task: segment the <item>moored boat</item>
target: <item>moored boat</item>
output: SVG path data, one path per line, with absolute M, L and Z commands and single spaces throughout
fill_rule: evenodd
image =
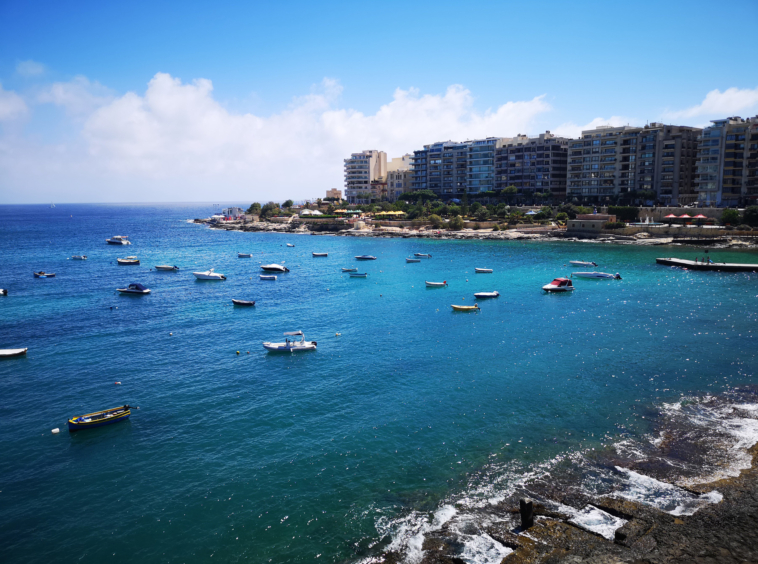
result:
M 233 304 L 239 306 L 254 306 L 256 302 L 254 301 L 240 300 L 236 299 L 232 299 Z
M 141 295 L 148 294 L 152 291 L 143 285 L 138 283 L 128 284 L 127 288 L 117 288 L 117 291 L 123 294 L 130 294 Z
M 70 258 L 73 260 L 87 260 L 87 256 L 85 255 L 74 255 Z
M 358 255 L 360 256 L 355 256 L 355 259 L 358 260 L 375 260 L 378 258 L 377 257 L 370 255 Z
M 266 275 L 260 274 L 262 275 L 259 275 L 260 280 L 273 280 L 273 281 L 277 280 L 277 276 L 275 275 Z
M 425 285 L 428 287 L 445 287 L 448 285 L 446 281 L 440 282 L 435 282 L 425 281 Z
M 40 272 L 35 272 L 33 273 L 35 278 L 51 278 L 56 276 L 56 274 L 54 273 L 50 273 L 43 271 L 38 271 Z
M 495 291 L 491 291 L 493 292 L 482 292 L 474 293 L 474 296 L 479 299 L 484 298 L 495 298 L 500 296 L 499 292 Z
M 312 255 L 314 257 L 327 257 L 328 255 L 328 253 L 321 253 L 313 252 Z
M 421 261 L 421 259 L 415 258 L 411 258 L 409 257 L 405 259 L 406 261 L 406 263 L 420 263 Z
M 238 252 L 238 258 L 252 258 L 252 253 L 242 253 Z
M 357 272 L 357 268 L 341 268 L 342 272 Z
M 7 296 L 8 292 L 7 289 L 0 289 L 0 296 Z
M 349 276 L 352 278 L 365 278 L 369 275 L 366 273 L 360 273 L 354 272 L 349 274 Z
M 128 240 L 128 236 L 121 236 L 117 235 L 110 238 L 111 239 L 106 239 L 107 244 L 118 245 L 131 245 L 132 243 Z
M 431 254 L 421 253 L 414 253 L 415 258 L 416 257 L 425 258 L 432 258 L 432 256 Z
M 264 342 L 262 346 L 271 352 L 295 352 L 312 350 L 316 350 L 317 342 L 313 341 L 305 341 L 303 331 L 297 331 L 295 332 L 285 332 L 284 336 L 301 336 L 301 341 L 285 339 L 285 342 Z
M 222 274 L 214 272 L 213 267 L 207 271 L 203 272 L 193 272 L 193 275 L 199 280 L 226 280 L 226 276 Z
M 126 420 L 131 416 L 131 409 L 139 409 L 136 407 L 132 407 L 127 404 L 122 406 L 71 418 L 68 422 L 68 429 L 71 432 L 98 427 Z
M 473 306 L 453 305 L 451 306 L 454 311 L 459 312 L 479 312 L 480 310 L 478 304 L 474 304 Z
M 475 268 L 475 272 L 478 273 L 493 273 L 493 269 L 487 268 Z
M 180 267 L 173 265 L 175 266 L 167 265 L 158 265 L 154 268 L 158 271 L 178 271 Z
M 569 263 L 575 266 L 598 266 L 595 262 L 585 261 L 569 261 Z
M 293 244 L 287 243 L 287 247 L 295 247 L 295 245 Z
M 0 349 L 0 358 L 9 358 L 13 357 L 22 356 L 26 354 L 29 348 L 20 348 L 18 349 Z
M 290 272 L 290 270 L 284 266 L 277 264 L 269 264 L 267 265 L 263 265 L 262 264 L 261 269 L 265 271 L 276 272 Z
M 571 280 L 567 278 L 556 278 L 550 283 L 542 287 L 543 291 L 554 293 L 569 292 L 574 290 L 574 288 Z
M 613 274 L 598 272 L 572 272 L 572 277 L 586 278 L 595 279 L 614 279 L 621 280 L 621 277 L 619 273 Z
M 139 259 L 135 256 L 130 256 L 123 259 L 119 258 L 117 258 L 117 263 L 120 265 L 139 265 L 140 263 Z

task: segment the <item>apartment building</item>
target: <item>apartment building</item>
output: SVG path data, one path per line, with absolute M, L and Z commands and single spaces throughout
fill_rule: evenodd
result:
M 387 157 L 385 152 L 374 150 L 367 150 L 359 153 L 353 153 L 350 158 L 344 160 L 345 190 L 345 196 L 349 203 L 358 203 L 359 195 L 364 195 L 372 192 L 371 186 L 371 182 L 382 178 L 386 178 L 387 172 Z M 365 197 L 360 199 L 365 202 Z
M 495 189 L 495 149 L 500 138 L 492 137 L 484 139 L 476 140 L 467 142 L 468 146 L 467 179 L 466 191 L 470 193 L 475 193 L 491 191 Z
M 410 170 L 412 165 L 412 158 L 413 158 L 411 154 L 406 154 L 400 157 L 392 158 L 387 164 L 387 173 L 401 170 Z
M 713 125 L 704 129 L 699 140 L 696 179 L 698 202 L 704 205 L 754 205 L 758 197 L 758 116 L 746 119 L 737 116 L 711 121 Z
M 442 196 L 450 196 L 460 193 L 465 192 L 468 184 L 468 157 L 469 142 L 462 143 L 447 141 L 423 146 L 424 149 L 415 151 L 411 160 L 412 164 L 411 175 L 411 188 L 414 190 L 429 189 Z
M 684 201 L 693 197 L 697 138 L 702 130 L 696 128 L 653 123 L 642 127 L 620 126 L 600 126 L 592 130 L 583 131 L 580 139 L 569 143 L 569 163 L 567 197 L 588 201 L 601 202 L 630 198 L 636 192 L 655 192 L 657 199 L 669 205 L 681 205 L 680 193 Z
M 549 192 L 554 200 L 563 200 L 566 196 L 568 147 L 571 139 L 555 136 L 548 131 L 536 137 L 521 135 L 511 138 L 503 138 L 498 141 L 495 148 L 495 189 L 500 190 L 509 186 L 515 186 L 522 197 L 532 199 L 535 192 L 544 193 Z
M 411 190 L 412 180 L 412 171 L 409 169 L 400 169 L 402 170 L 388 171 L 387 176 L 387 199 L 392 202 L 396 201 L 403 193 Z

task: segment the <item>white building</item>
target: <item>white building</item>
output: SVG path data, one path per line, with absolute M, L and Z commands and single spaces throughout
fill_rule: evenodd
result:
M 371 182 L 386 177 L 387 171 L 387 157 L 385 152 L 376 150 L 367 150 L 359 153 L 353 153 L 350 158 L 344 160 L 345 176 L 345 196 L 349 203 L 354 203 L 359 199 L 359 195 L 371 193 Z
M 235 220 L 244 214 L 244 210 L 239 207 L 230 207 L 222 209 L 222 215 L 226 217 L 231 217 Z

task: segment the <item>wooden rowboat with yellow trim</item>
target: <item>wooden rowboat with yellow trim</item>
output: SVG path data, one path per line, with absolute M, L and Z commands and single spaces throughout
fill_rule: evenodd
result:
M 132 407 L 128 405 L 124 405 L 118 407 L 109 409 L 80 416 L 74 417 L 68 421 L 68 428 L 70 432 L 98 427 L 126 420 L 131 416 L 131 409 L 140 409 L 137 407 Z

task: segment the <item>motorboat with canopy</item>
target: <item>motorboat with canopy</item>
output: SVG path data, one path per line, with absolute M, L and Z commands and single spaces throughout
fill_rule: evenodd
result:
M 123 294 L 130 294 L 141 295 L 148 294 L 152 291 L 150 289 L 139 283 L 133 283 L 129 284 L 127 288 L 117 288 L 117 291 Z
M 118 245 L 131 245 L 132 243 L 128 240 L 128 236 L 123 236 L 117 235 L 105 240 L 107 244 Z
M 542 287 L 543 290 L 547 292 L 556 293 L 569 292 L 574 290 L 572 282 L 569 278 L 556 278 L 550 283 Z
M 203 272 L 193 272 L 193 275 L 199 280 L 226 280 L 226 276 L 222 274 L 214 272 L 213 267 L 207 271 Z
M 303 351 L 316 350 L 317 342 L 313 341 L 305 341 L 303 331 L 296 331 L 294 332 L 285 332 L 283 336 L 287 337 L 291 336 L 295 337 L 300 336 L 301 340 L 294 340 L 286 339 L 285 342 L 279 342 L 275 343 L 271 342 L 264 342 L 262 346 L 271 352 L 298 352 Z

